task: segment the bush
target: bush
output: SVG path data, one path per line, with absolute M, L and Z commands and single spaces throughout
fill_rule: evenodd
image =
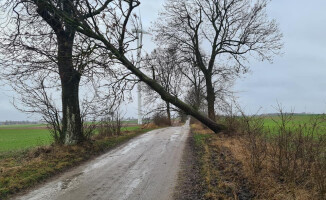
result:
M 116 113 L 112 113 L 108 115 L 108 116 L 104 118 L 98 123 L 98 127 L 99 135 L 102 136 L 109 137 L 113 136 L 117 136 L 121 135 L 121 132 L 122 124 L 120 115 L 117 111 Z
M 322 122 L 324 122 L 325 116 L 312 117 L 309 123 L 295 124 L 293 121 L 293 114 L 284 114 L 281 110 L 279 115 L 281 120 L 276 129 L 276 134 L 271 139 L 271 146 L 270 155 L 272 163 L 272 170 L 279 180 L 299 186 L 314 187 L 319 194 L 320 199 L 324 199 L 326 194 L 326 137 L 325 133 L 326 129 L 322 126 Z
M 292 193 L 295 197 L 295 188 L 299 188 L 303 187 L 310 191 L 312 196 L 318 196 L 319 199 L 325 199 L 326 195 L 326 129 L 322 126 L 325 121 L 325 116 L 312 117 L 309 123 L 299 123 L 294 121 L 293 114 L 283 113 L 280 108 L 279 119 L 274 121 L 276 125 L 272 130 L 264 125 L 264 118 L 259 116 L 247 116 L 243 115 L 241 118 L 241 125 L 237 129 L 244 134 L 246 143 L 244 145 L 245 149 L 249 152 L 250 161 L 249 165 L 255 177 L 262 170 L 271 177 L 275 177 L 279 184 L 284 184 L 291 188 Z
M 169 117 L 167 117 L 161 113 L 158 112 L 154 114 L 153 119 L 153 123 L 158 126 L 170 126 L 171 124 L 170 120 L 167 118 Z
M 247 142 L 246 143 L 247 149 L 249 150 L 250 156 L 250 164 L 254 173 L 260 172 L 262 170 L 263 166 L 263 162 L 265 161 L 267 154 L 267 141 L 266 134 L 264 130 L 264 122 L 262 118 L 255 116 L 251 116 L 251 117 L 243 115 L 241 122 L 241 128 L 246 137 L 245 137 Z

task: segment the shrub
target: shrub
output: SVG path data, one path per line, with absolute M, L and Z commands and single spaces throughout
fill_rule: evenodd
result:
M 153 119 L 153 123 L 158 126 L 170 126 L 171 124 L 169 119 L 163 114 L 158 112 L 154 114 Z
M 117 136 L 121 135 L 121 133 L 122 123 L 120 114 L 117 112 L 113 113 L 111 113 L 100 121 L 98 124 L 98 129 L 100 137 L 101 136 L 111 137 L 112 136 Z
M 242 113 L 242 117 L 238 118 L 231 116 L 225 118 L 225 124 L 233 127 L 229 127 L 229 130 L 235 130 L 243 134 L 245 141 L 243 146 L 248 154 L 249 159 L 245 161 L 253 173 L 249 176 L 256 177 L 264 176 L 275 177 L 275 181 L 286 186 L 294 197 L 296 196 L 296 189 L 304 188 L 308 191 L 310 195 L 316 199 L 325 199 L 326 195 L 326 129 L 324 126 L 326 117 L 322 115 L 312 117 L 309 122 L 299 123 L 294 119 L 294 115 L 286 113 L 279 109 L 278 118 L 273 117 L 275 124 L 272 129 L 268 127 L 264 124 L 265 118 L 257 115 L 247 116 Z
M 263 162 L 265 161 L 267 154 L 267 147 L 266 134 L 264 131 L 264 123 L 262 118 L 255 116 L 251 116 L 251 117 L 243 115 L 240 127 L 243 133 L 245 134 L 247 150 L 248 148 L 250 155 L 250 162 L 253 172 L 256 173 L 261 171 L 263 167 Z

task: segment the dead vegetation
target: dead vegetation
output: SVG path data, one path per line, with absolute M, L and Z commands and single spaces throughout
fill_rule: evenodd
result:
M 153 123 L 157 126 L 171 126 L 171 121 L 168 117 L 163 114 L 159 112 L 156 112 L 153 117 Z
M 98 124 L 99 137 L 103 137 L 117 136 L 121 135 L 122 121 L 119 112 L 115 112 L 117 113 L 112 113 L 101 120 Z
M 247 168 L 247 173 L 252 180 L 256 189 L 257 197 L 259 199 L 307 199 L 311 198 L 316 199 L 325 199 L 326 162 L 326 136 L 322 124 L 324 121 L 324 116 L 313 117 L 309 123 L 301 123 L 297 124 L 293 123 L 293 114 L 289 114 L 283 113 L 280 109 L 279 119 L 276 123 L 276 127 L 268 130 L 264 125 L 263 118 L 256 116 L 249 117 L 243 116 L 241 119 L 243 124 L 238 128 L 242 129 L 243 137 L 242 147 L 247 156 L 243 161 Z
M 252 116 L 232 117 L 225 121 L 227 126 L 232 124 L 234 126 L 227 129 L 233 131 L 218 135 L 213 134 L 208 131 L 200 124 L 192 124 L 192 131 L 199 137 L 210 136 L 200 145 L 204 146 L 202 167 L 207 187 L 207 191 L 205 195 L 205 199 L 273 199 L 277 200 L 290 199 L 304 200 L 307 199 L 325 199 L 326 175 L 326 137 L 322 123 L 324 120 L 324 116 L 313 117 L 309 123 L 299 124 L 293 123 L 291 114 L 286 114 L 281 111 L 279 116 L 279 120 L 276 127 L 272 129 L 264 127 L 264 120 L 258 116 Z
M 199 153 L 198 160 L 202 182 L 201 184 L 202 188 L 202 194 L 201 199 L 251 199 L 252 195 L 247 184 L 247 179 L 242 171 L 242 163 L 234 157 L 230 149 L 224 146 L 222 141 L 224 137 L 216 135 L 212 131 L 202 126 L 199 122 L 191 125 L 195 147 Z

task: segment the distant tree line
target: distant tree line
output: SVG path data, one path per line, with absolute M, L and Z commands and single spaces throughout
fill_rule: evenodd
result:
M 41 122 L 37 121 L 17 121 L 5 120 L 7 121 L 0 122 L 0 125 L 12 125 L 27 124 L 41 124 Z

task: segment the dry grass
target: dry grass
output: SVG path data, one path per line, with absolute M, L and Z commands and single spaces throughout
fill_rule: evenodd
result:
M 227 136 L 221 137 L 216 145 L 228 148 L 236 159 L 242 163 L 244 173 L 251 185 L 252 191 L 255 195 L 255 199 L 276 199 L 274 200 L 293 199 L 301 200 L 310 199 L 325 199 L 326 175 L 326 138 L 322 131 L 325 128 L 319 126 L 324 122 L 324 118 L 319 117 L 311 120 L 312 124 L 300 124 L 293 126 L 291 115 L 285 114 L 281 112 L 279 127 L 275 127 L 274 134 L 264 128 L 264 121 L 257 116 L 246 116 L 236 119 L 239 127 L 233 127 L 239 134 L 233 137 Z
M 253 138 L 246 134 L 239 134 L 235 135 L 223 134 L 216 135 L 209 131 L 197 123 L 191 126 L 196 138 L 201 138 L 201 142 L 197 144 L 202 146 L 201 166 L 206 190 L 204 199 L 253 199 L 262 200 L 266 199 L 281 200 L 300 200 L 325 199 L 321 194 L 325 181 L 325 167 L 323 167 L 323 159 L 319 162 L 317 158 L 324 155 L 315 153 L 314 162 L 308 170 L 309 174 L 300 179 L 293 179 L 286 178 L 282 179 L 282 177 L 291 175 L 286 175 L 280 176 L 275 169 L 275 160 L 279 158 L 272 155 L 275 150 L 275 144 L 270 141 L 263 140 L 264 145 L 261 145 L 261 133 L 258 138 Z M 305 166 L 297 166 L 297 173 L 295 177 L 299 175 Z M 266 149 L 263 151 L 258 151 L 260 155 L 254 155 L 253 149 Z M 259 162 L 259 167 L 256 166 L 258 162 L 252 162 L 257 156 L 261 158 Z M 295 162 L 302 163 L 307 163 L 302 161 L 305 157 L 296 159 Z M 287 153 L 289 155 L 293 154 L 293 149 L 289 149 Z M 304 144 L 309 147 L 309 143 L 305 140 Z M 320 167 L 316 170 L 313 166 L 318 166 L 320 163 Z M 293 157 L 287 156 L 288 159 Z M 314 148 L 318 148 L 315 144 Z M 318 188 L 319 184 L 322 187 Z
M 146 124 L 142 126 L 142 129 L 154 129 L 159 128 L 159 126 L 151 122 L 151 123 Z
M 241 163 L 236 160 L 233 156 L 229 149 L 222 145 L 221 140 L 222 138 L 218 136 L 211 131 L 205 128 L 200 124 L 196 123 L 191 126 L 194 135 L 196 146 L 201 148 L 201 153 L 200 160 L 201 170 L 201 174 L 203 181 L 203 188 L 204 192 L 203 199 L 213 199 L 211 200 L 220 199 L 246 199 L 251 198 L 251 194 L 248 188 L 246 178 L 242 174 L 242 167 Z
M 158 126 L 171 126 L 171 122 L 167 116 L 162 113 L 158 112 L 156 113 L 155 113 L 152 119 L 154 124 Z
M 219 140 L 215 140 L 214 145 L 217 146 L 224 147 L 230 150 L 235 159 L 241 162 L 243 175 L 248 179 L 248 184 L 250 184 L 252 194 L 256 194 L 254 199 L 265 200 L 263 199 L 284 200 L 294 200 L 292 199 L 301 200 L 307 200 L 311 195 L 311 191 L 307 190 L 303 187 L 294 186 L 286 183 L 280 183 L 274 175 L 269 172 L 272 168 L 271 163 L 267 161 L 263 163 L 263 169 L 258 173 L 253 171 L 252 166 L 250 162 L 250 152 L 247 148 L 246 141 L 248 140 L 243 137 L 238 137 L 220 136 Z
M 214 132 L 198 122 L 191 125 L 191 127 L 192 131 L 199 134 L 213 134 Z

